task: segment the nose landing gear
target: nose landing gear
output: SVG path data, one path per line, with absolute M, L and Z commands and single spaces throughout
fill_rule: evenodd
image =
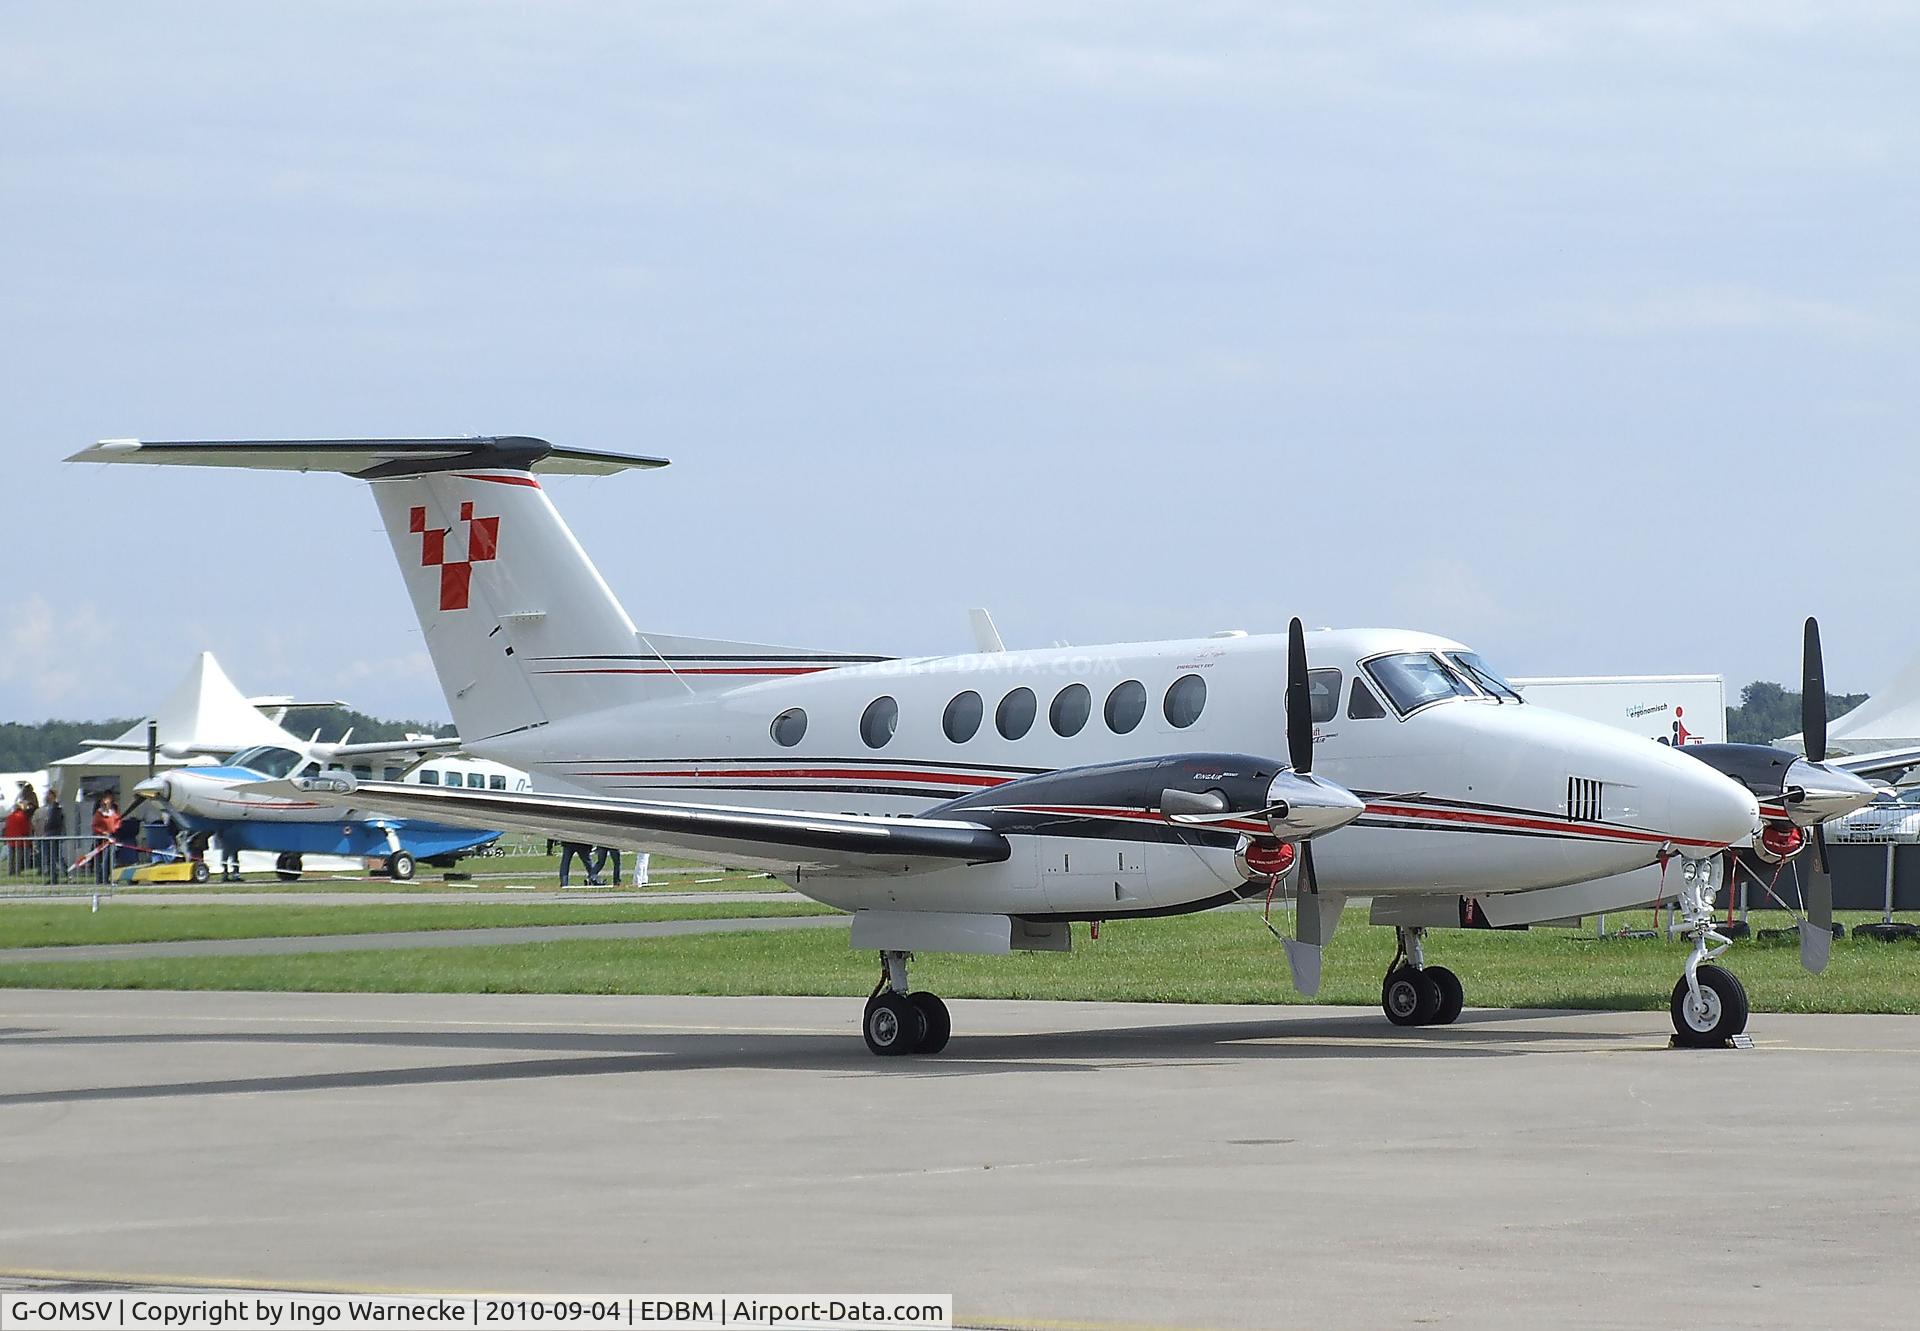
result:
M 1398 950 L 1382 985 L 1382 1008 L 1390 1022 L 1399 1026 L 1444 1025 L 1453 1023 L 1462 1011 L 1464 999 L 1463 985 L 1455 973 L 1444 967 L 1424 965 L 1423 948 L 1424 927 L 1398 927 Z
M 1669 1003 L 1677 1046 L 1701 1048 L 1727 1045 L 1744 1032 L 1750 1009 L 1742 983 L 1727 969 L 1710 963 L 1731 946 L 1731 939 L 1714 929 L 1720 866 L 1719 857 L 1683 860 L 1678 901 L 1683 927 L 1693 940 L 1684 975 L 1676 984 Z
M 951 1035 L 950 1015 L 942 999 L 927 991 L 909 992 L 907 968 L 912 953 L 899 951 L 882 951 L 882 978 L 869 999 L 863 1017 L 863 1035 L 870 1051 L 876 1055 L 933 1054 L 943 1051 Z

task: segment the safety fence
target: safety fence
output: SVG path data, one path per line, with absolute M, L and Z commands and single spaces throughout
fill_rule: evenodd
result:
M 102 853 L 102 840 L 92 836 L 7 838 L 4 844 L 4 859 L 0 861 L 0 892 L 9 895 L 46 895 L 60 893 L 87 893 L 108 888 L 103 880 L 112 878 L 111 845 Z
M 136 868 L 146 864 L 175 862 L 183 858 L 171 847 L 152 850 L 140 845 L 113 842 L 91 834 L 54 837 L 8 837 L 0 847 L 0 896 L 107 895 Z

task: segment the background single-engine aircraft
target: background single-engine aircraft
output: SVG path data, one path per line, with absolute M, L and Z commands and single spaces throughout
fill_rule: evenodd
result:
M 217 835 L 224 850 L 273 852 L 280 878 L 299 878 L 305 854 L 385 858 L 389 877 L 403 881 L 413 878 L 417 860 L 440 861 L 478 850 L 498 838 L 499 831 L 358 807 L 349 802 L 261 792 L 260 784 L 280 778 L 317 776 L 329 768 L 347 774 L 346 764 L 385 758 L 409 759 L 459 748 L 459 739 L 350 744 L 310 743 L 304 753 L 280 746 L 259 746 L 237 753 L 216 766 L 186 766 L 158 774 L 135 784 L 135 795 L 160 802 L 190 832 Z
M 807 895 L 852 912 L 852 946 L 879 951 L 884 975 L 865 1008 L 864 1036 L 875 1053 L 937 1052 L 951 1030 L 945 1005 L 907 983 L 913 951 L 1067 950 L 1073 921 L 1189 913 L 1267 890 L 1272 875 L 1300 866 L 1296 934 L 1285 949 L 1298 988 L 1317 993 L 1321 951 L 1348 896 L 1528 894 L 1673 860 L 1706 907 L 1688 914 L 1696 945 L 1677 993 L 1714 1014 L 1706 1029 L 1673 1011 L 1681 1041 L 1723 1040 L 1743 1028 L 1747 1009 L 1733 976 L 1705 960 L 1721 852 L 1760 830 L 1755 796 L 1688 755 L 1523 702 L 1465 645 L 1423 633 L 1373 629 L 1261 635 L 899 660 L 640 632 L 553 508 L 535 473 L 607 474 L 663 460 L 564 447 L 519 436 L 428 440 L 101 442 L 72 460 L 341 471 L 370 482 L 465 749 L 565 784 L 573 794 L 454 791 L 322 775 L 271 783 L 262 793 L 692 855 L 773 872 Z M 1382 1007 L 1400 1025 L 1453 1020 L 1464 998 L 1457 976 L 1424 960 L 1420 927 L 1403 927 Z M 1313 838 L 1335 832 L 1316 862 Z

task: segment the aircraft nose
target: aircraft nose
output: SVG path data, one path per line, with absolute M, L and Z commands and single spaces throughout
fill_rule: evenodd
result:
M 1867 782 L 1850 772 L 1803 758 L 1795 760 L 1789 767 L 1784 782 L 1788 795 L 1789 816 L 1796 825 L 1808 826 L 1850 813 L 1872 802 L 1875 792 Z M 1802 793 L 1797 800 L 1792 795 L 1796 790 Z
M 1684 854 L 1698 855 L 1730 846 L 1757 835 L 1762 826 L 1757 799 L 1738 782 L 1703 764 L 1696 764 L 1696 770 L 1675 774 L 1671 804 L 1671 835 Z

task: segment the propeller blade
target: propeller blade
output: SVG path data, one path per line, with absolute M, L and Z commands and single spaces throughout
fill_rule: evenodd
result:
M 1813 830 L 1818 863 L 1804 885 L 1806 916 L 1800 927 L 1800 958 L 1804 969 L 1816 974 L 1824 970 L 1829 960 L 1833 936 L 1833 900 L 1832 881 L 1823 831 L 1817 823 Z
M 1303 623 L 1296 617 L 1290 621 L 1288 644 L 1288 667 L 1285 694 L 1287 735 L 1290 765 L 1297 773 L 1306 774 L 1312 770 L 1313 726 Z
M 1323 897 L 1318 891 L 1311 840 L 1299 842 L 1299 882 L 1296 897 L 1296 938 L 1282 940 L 1292 979 L 1297 992 L 1307 997 L 1317 996 L 1320 986 L 1323 951 L 1337 924 L 1345 899 L 1341 897 Z
M 1827 711 L 1823 656 L 1817 619 L 1810 616 L 1805 623 L 1804 636 L 1802 694 L 1802 733 L 1805 754 L 1810 761 L 1823 762 L 1827 755 Z

